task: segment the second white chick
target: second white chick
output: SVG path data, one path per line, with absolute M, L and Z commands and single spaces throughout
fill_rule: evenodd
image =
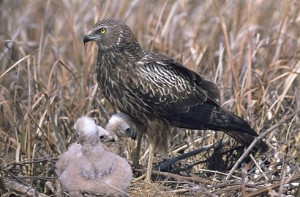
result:
M 136 125 L 133 121 L 131 117 L 126 114 L 122 113 L 117 113 L 112 115 L 108 122 L 106 126 L 106 130 L 115 138 L 115 142 L 113 143 L 114 142 L 105 143 L 105 147 L 107 150 L 119 155 L 128 159 L 130 159 L 131 154 L 130 147 L 134 147 L 133 142 L 128 141 L 128 137 L 129 138 L 135 139 L 137 134 L 136 129 Z

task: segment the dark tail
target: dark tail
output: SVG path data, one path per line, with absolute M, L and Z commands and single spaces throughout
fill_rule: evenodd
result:
M 244 120 L 241 118 L 229 112 L 222 109 L 223 108 L 218 108 L 213 111 L 212 118 L 212 122 L 210 122 L 210 129 L 223 131 L 230 136 L 239 142 L 243 145 L 247 147 L 251 144 L 257 135 L 257 133 L 250 127 L 249 123 Z M 266 152 L 268 149 L 268 145 L 264 142 L 260 140 L 256 143 L 254 147 L 255 151 L 261 150 L 259 151 Z

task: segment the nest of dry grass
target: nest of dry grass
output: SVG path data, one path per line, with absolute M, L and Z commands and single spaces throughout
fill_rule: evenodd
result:
M 104 125 L 115 110 L 104 98 L 98 89 L 95 77 L 96 46 L 91 44 L 84 48 L 82 40 L 89 27 L 97 20 L 103 18 L 121 18 L 129 25 L 144 48 L 168 55 L 215 82 L 220 88 L 223 107 L 248 120 L 256 131 L 262 135 L 271 148 L 267 153 L 248 156 L 242 160 L 243 150 L 232 140 L 220 132 L 204 131 L 174 130 L 168 155 L 156 155 L 156 164 L 161 164 L 167 160 L 204 146 L 215 144 L 211 149 L 173 163 L 166 172 L 153 170 L 153 183 L 147 184 L 137 177 L 132 184 L 129 196 L 263 196 L 300 196 L 299 183 L 300 177 L 299 158 L 300 144 L 300 120 L 299 116 L 300 100 L 300 52 L 300 4 L 297 0 L 279 1 L 138 1 L 17 1 L 1 0 L 0 5 L 0 159 L 0 194 L 4 196 L 21 195 L 55 196 L 54 182 L 56 178 L 54 165 L 57 158 L 73 140 L 72 135 L 72 125 L 79 116 L 86 114 L 95 118 L 99 124 Z M 147 154 L 147 142 L 143 142 L 143 153 Z M 133 150 L 134 142 L 128 142 L 128 149 Z M 141 169 L 135 171 L 136 177 L 144 173 Z M 145 156 L 141 163 L 146 166 Z

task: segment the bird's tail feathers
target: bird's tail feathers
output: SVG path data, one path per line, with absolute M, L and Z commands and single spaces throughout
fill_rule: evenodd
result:
M 254 141 L 255 137 L 255 136 L 247 134 L 248 133 L 244 133 L 233 131 L 224 131 L 225 133 L 239 142 L 243 145 L 247 147 Z M 256 151 L 260 150 L 261 152 L 265 152 L 269 149 L 267 144 L 264 141 L 260 140 L 258 141 L 257 141 L 253 148 L 255 152 Z
M 240 133 L 247 133 L 250 135 L 257 136 L 257 133 L 250 127 L 249 123 L 244 120 L 241 118 L 233 114 L 232 113 L 222 109 L 223 108 L 216 108 L 212 113 L 211 122 L 207 125 L 211 125 L 212 129 L 216 128 L 216 130 L 232 131 L 236 131 Z
M 210 124 L 213 128 L 211 129 L 216 129 L 224 131 L 227 134 L 239 142 L 243 145 L 248 147 L 253 141 L 257 135 L 257 133 L 250 127 L 249 123 L 244 120 L 241 118 L 221 108 L 220 108 L 216 110 L 215 109 L 212 115 L 213 116 L 212 121 Z M 264 152 L 268 150 L 268 146 L 265 142 L 261 141 L 259 141 L 255 144 L 254 148 L 255 150 L 259 150 L 259 149 Z

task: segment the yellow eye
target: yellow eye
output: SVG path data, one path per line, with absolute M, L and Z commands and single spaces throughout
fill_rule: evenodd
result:
M 99 29 L 99 33 L 101 34 L 105 34 L 106 32 L 106 28 L 102 27 Z

